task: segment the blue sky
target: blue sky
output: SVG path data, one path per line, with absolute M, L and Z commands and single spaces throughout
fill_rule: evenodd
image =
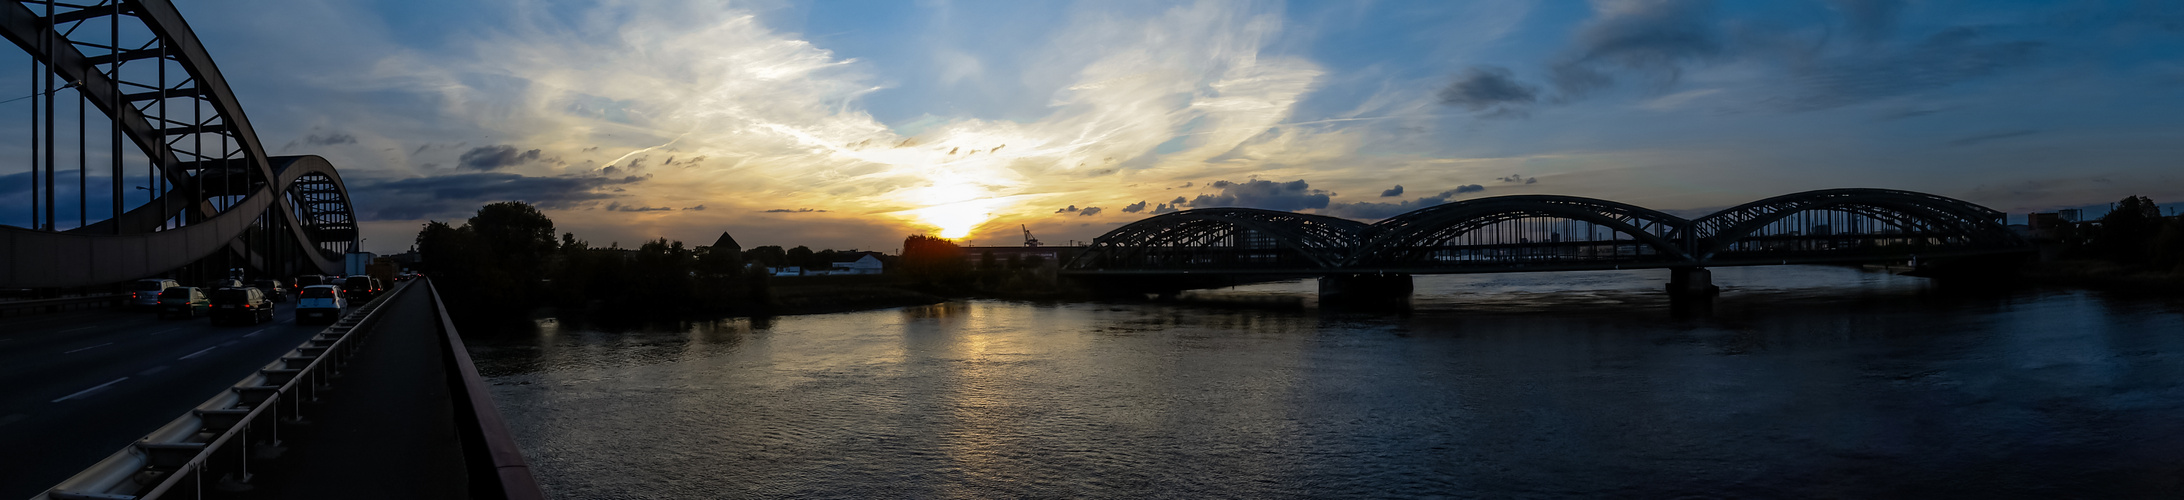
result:
M 2134 193 L 2167 202 L 2184 196 L 2184 5 L 2171 2 L 1836 1 L 1272 2 L 686 2 L 318 0 L 184 3 L 181 7 L 233 83 L 274 154 L 321 154 L 336 162 L 359 195 L 371 250 L 400 251 L 423 219 L 457 220 L 489 200 L 537 201 L 562 227 L 596 243 L 665 237 L 702 243 L 727 230 L 746 243 L 890 249 L 907 233 L 934 232 L 989 244 L 1011 244 L 1021 223 L 1050 241 L 1081 240 L 1160 211 L 1227 204 L 1373 218 L 1437 202 L 1509 194 L 1568 194 L 1695 212 L 1789 192 L 1838 187 L 1882 187 L 1934 192 L 2017 213 L 2108 202 Z

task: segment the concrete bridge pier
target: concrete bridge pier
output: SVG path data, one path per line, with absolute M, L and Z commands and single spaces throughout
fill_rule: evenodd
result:
M 1677 316 L 1702 315 L 1711 311 L 1713 299 L 1719 292 L 1719 287 L 1712 284 L 1711 271 L 1700 267 L 1672 267 L 1670 271 L 1670 279 L 1666 288 L 1670 296 L 1672 312 Z
M 1387 306 L 1406 306 L 1413 289 L 1412 276 L 1408 274 L 1338 274 L 1318 277 L 1319 298 L 1322 304 L 1338 305 Z

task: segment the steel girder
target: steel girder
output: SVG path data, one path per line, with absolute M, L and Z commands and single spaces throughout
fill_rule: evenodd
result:
M 2003 223 L 2003 213 L 1961 200 L 1917 192 L 1881 189 L 1847 188 L 1810 191 L 1769 198 L 1726 209 L 1692 221 L 1694 255 L 1703 260 L 1709 260 L 1740 242 L 1751 238 L 1762 229 L 1800 213 L 1835 211 L 1856 214 L 1884 221 L 1905 230 L 1902 236 L 1961 240 L 1955 246 L 2009 248 L 2024 245 Z
M 73 86 L 153 163 L 168 186 L 151 201 L 114 218 L 63 233 L 0 227 L 0 249 L 8 259 L 0 273 L 0 286 L 29 287 L 93 285 L 161 273 L 207 257 L 239 237 L 263 238 L 267 233 L 247 231 L 263 215 L 276 243 L 238 246 L 247 262 L 271 262 L 251 252 L 265 250 L 302 256 L 307 272 L 338 273 L 342 265 L 340 252 L 354 249 L 357 235 L 352 203 L 332 166 L 317 156 L 269 158 L 232 91 L 179 12 L 167 0 L 111 0 L 88 5 L 47 2 L 10 2 L 0 6 L 0 32 Z M 105 40 L 69 39 L 85 23 L 106 23 L 119 41 L 118 28 L 125 19 L 151 33 L 151 40 L 133 49 Z M 134 61 L 157 65 L 157 80 L 126 77 L 123 67 Z M 169 112 L 171 100 L 184 100 L 190 113 Z M 24 4 L 34 4 L 55 14 L 49 20 Z M 166 77 L 169 64 L 180 69 L 175 82 Z M 107 54 L 85 55 L 86 46 Z M 304 250 L 286 253 L 275 245 Z
M 1467 200 L 1420 209 L 1383 220 L 1372 226 L 1372 237 L 1351 253 L 1345 264 L 1351 266 L 1414 266 L 1430 254 L 1429 249 L 1443 247 L 1442 243 L 1476 230 L 1502 222 L 1525 218 L 1556 218 L 1600 224 L 1654 249 L 1665 259 L 1688 260 L 1683 247 L 1671 238 L 1689 223 L 1680 217 L 1628 204 L 1582 197 L 1547 195 L 1515 195 Z
M 2001 223 L 2002 213 L 1960 200 L 1928 194 L 1886 189 L 1830 189 L 1785 195 L 1749 203 L 1691 220 L 1633 205 L 1582 197 L 1535 195 L 1493 197 L 1444 204 L 1398 215 L 1371 225 L 1324 216 L 1241 208 L 1197 209 L 1151 217 L 1108 232 L 1064 267 L 1075 272 L 1136 272 L 1204 268 L 1208 271 L 1253 272 L 1476 272 L 1456 268 L 1502 265 L 1511 270 L 1742 265 L 1764 262 L 1751 252 L 1732 250 L 1740 243 L 1807 240 L 1873 241 L 1894 240 L 1910 244 L 1902 249 L 1877 247 L 1831 249 L 1795 257 L 1801 261 L 1854 260 L 1924 249 L 1974 253 L 2020 251 L 2027 247 Z M 1457 238 L 1498 224 L 1526 219 L 1554 219 L 1593 224 L 1616 233 L 1612 240 L 1496 241 L 1450 245 Z M 1570 254 L 1547 254 L 1542 263 L 1470 262 L 1459 264 L 1432 261 L 1433 252 L 1452 249 L 1485 250 L 1562 249 Z M 1866 228 L 1853 232 L 1817 234 L 1807 226 L 1789 234 L 1767 234 L 1767 228 L 1799 214 L 1838 212 L 1863 219 Z M 1264 252 L 1275 248 L 1297 258 L 1258 266 L 1198 266 L 1189 259 L 1241 250 Z M 1584 257 L 1569 249 L 1588 246 L 1643 246 L 1653 252 L 1626 258 Z M 1245 231 L 1270 237 L 1258 248 L 1240 243 Z M 1874 232 L 1877 224 L 1894 228 L 1896 232 Z
M 1090 247 L 1066 264 L 1066 268 L 1081 269 L 1115 265 L 1169 267 L 1193 265 L 1188 259 L 1179 262 L 1165 257 L 1173 257 L 1241 251 L 1270 256 L 1279 261 L 1298 260 L 1272 263 L 1320 268 L 1331 268 L 1340 265 L 1342 257 L 1356 244 L 1367 227 L 1364 223 L 1327 216 L 1245 208 L 1208 208 L 1158 215 L 1123 226 L 1095 239 Z

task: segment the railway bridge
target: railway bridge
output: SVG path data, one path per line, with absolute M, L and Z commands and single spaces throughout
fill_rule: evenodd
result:
M 1370 223 L 1327 216 L 1245 208 L 1206 208 L 1163 214 L 1120 227 L 1100 237 L 1064 264 L 1061 274 L 1098 288 L 1138 292 L 1169 292 L 1302 277 L 1319 277 L 1323 296 L 1332 299 L 1408 296 L 1411 275 L 1660 268 L 1671 270 L 1669 292 L 1680 297 L 1706 297 L 1714 293 L 1708 267 L 1841 263 L 1912 262 L 1920 266 L 2021 255 L 2033 249 L 2009 230 L 2001 212 L 1957 199 L 1903 190 L 1853 188 L 1809 191 L 1762 199 L 1691 219 L 1620 202 L 1572 196 L 1524 195 L 1481 198 L 1429 207 Z

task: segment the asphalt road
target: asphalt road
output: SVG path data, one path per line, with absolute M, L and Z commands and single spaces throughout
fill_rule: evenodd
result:
M 212 325 L 208 318 L 158 319 L 149 310 L 95 309 L 0 319 L 0 401 L 0 499 L 29 498 L 67 478 L 156 429 L 246 377 L 327 327 L 319 324 L 296 325 L 292 300 L 276 303 L 276 320 L 256 325 Z

